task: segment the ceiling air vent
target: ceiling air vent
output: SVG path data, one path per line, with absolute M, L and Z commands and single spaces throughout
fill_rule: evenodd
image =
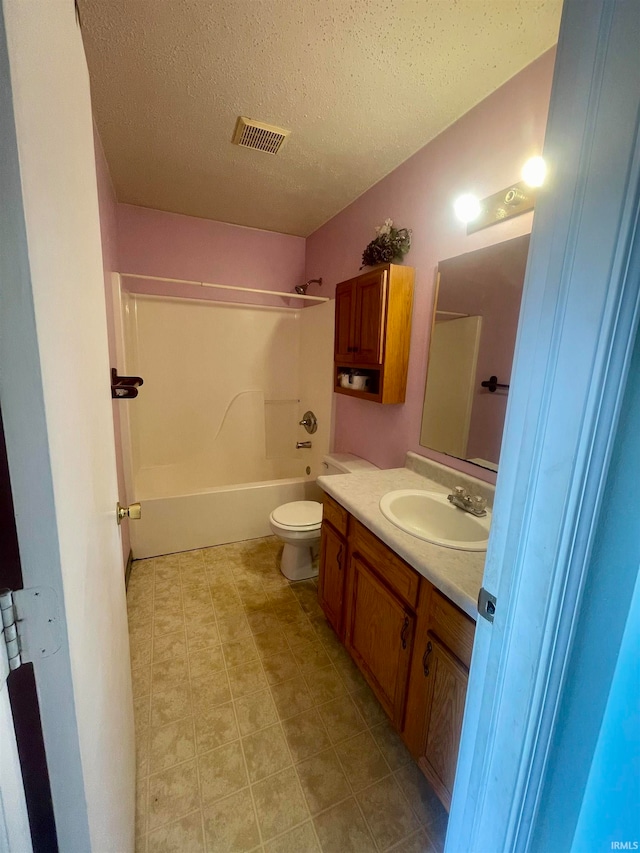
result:
M 240 116 L 237 122 L 232 142 L 241 146 L 266 152 L 272 154 L 277 154 L 288 136 L 290 131 L 248 118 Z

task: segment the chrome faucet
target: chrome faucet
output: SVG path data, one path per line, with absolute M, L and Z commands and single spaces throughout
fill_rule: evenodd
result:
M 298 441 L 296 444 L 296 449 L 310 449 L 312 446 L 312 442 L 310 441 Z
M 457 507 L 478 517 L 487 515 L 486 508 L 487 500 L 479 495 L 472 495 L 462 486 L 456 486 L 451 494 L 448 495 L 448 501 Z
M 317 419 L 313 411 L 309 410 L 303 415 L 302 419 L 299 423 L 299 425 L 303 426 L 309 434 L 314 434 L 317 430 Z

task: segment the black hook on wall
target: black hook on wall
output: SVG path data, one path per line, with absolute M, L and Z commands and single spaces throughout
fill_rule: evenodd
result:
M 111 395 L 113 399 L 132 399 L 138 396 L 138 387 L 143 384 L 143 378 L 136 376 L 119 376 L 116 368 L 111 368 Z
M 481 382 L 481 386 L 488 389 L 491 393 L 495 392 L 497 388 L 509 389 L 509 384 L 502 384 L 497 382 L 497 376 L 491 375 L 489 379 Z

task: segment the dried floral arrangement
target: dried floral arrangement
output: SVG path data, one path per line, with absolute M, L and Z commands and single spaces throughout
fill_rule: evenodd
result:
M 386 219 L 383 225 L 376 227 L 377 237 L 366 246 L 362 256 L 362 266 L 372 266 L 383 263 L 390 263 L 396 261 L 401 261 L 410 249 L 412 230 L 403 228 L 399 229 L 395 228 L 391 219 Z

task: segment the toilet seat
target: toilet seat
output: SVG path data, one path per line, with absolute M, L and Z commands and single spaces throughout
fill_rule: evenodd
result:
M 320 528 L 322 521 L 322 504 L 315 501 L 295 501 L 278 506 L 271 514 L 272 521 L 279 527 L 285 530 L 296 531 L 312 531 Z

